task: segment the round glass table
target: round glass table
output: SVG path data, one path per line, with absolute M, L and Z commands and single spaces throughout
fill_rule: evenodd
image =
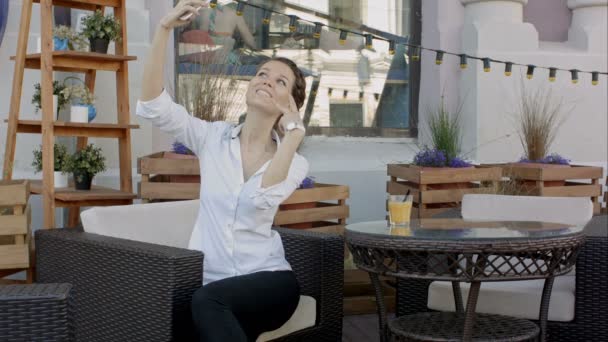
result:
M 546 325 L 550 296 L 554 277 L 569 272 L 575 264 L 578 251 L 584 242 L 583 225 L 573 225 L 545 222 L 513 221 L 470 221 L 459 219 L 421 219 L 412 221 L 406 226 L 390 227 L 386 221 L 362 222 L 346 226 L 345 239 L 357 267 L 368 272 L 376 294 L 380 324 L 381 341 L 393 340 L 398 341 L 530 341 L 546 339 Z M 388 322 L 379 279 L 380 275 L 401 278 L 452 281 L 456 312 L 428 312 L 400 317 Z M 528 320 L 498 315 L 476 314 L 475 310 L 481 282 L 522 280 L 545 279 L 539 315 L 540 327 Z M 459 282 L 470 282 L 470 288 L 465 311 Z

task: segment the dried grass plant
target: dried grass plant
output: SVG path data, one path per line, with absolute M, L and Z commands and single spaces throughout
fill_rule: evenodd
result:
M 238 79 L 236 71 L 239 67 L 227 68 L 223 68 L 218 65 L 209 65 L 201 64 L 201 74 L 189 75 L 180 81 L 179 98 L 179 103 L 183 105 L 189 113 L 198 118 L 208 121 L 227 121 L 236 122 L 243 109 L 246 85 L 245 88 Z M 206 72 L 211 69 L 214 72 Z M 234 73 L 227 70 L 235 70 Z
M 555 96 L 550 89 L 540 87 L 534 90 L 527 89 L 522 82 L 521 91 L 517 111 L 517 130 L 526 158 L 531 161 L 540 160 L 547 156 L 556 137 L 559 127 L 563 124 L 566 112 L 570 112 L 565 107 L 563 98 Z

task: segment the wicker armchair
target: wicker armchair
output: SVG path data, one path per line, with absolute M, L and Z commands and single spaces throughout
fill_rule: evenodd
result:
M 588 238 L 578 257 L 576 266 L 575 317 L 573 321 L 567 322 L 547 321 L 548 341 L 555 342 L 578 341 L 603 341 L 608 334 L 608 326 L 605 321 L 608 313 L 608 217 L 607 215 L 593 217 L 584 230 Z M 426 281 L 407 279 L 399 279 L 397 283 L 397 316 L 430 311 L 427 306 L 430 281 Z M 460 217 L 459 211 L 453 210 L 435 217 L 442 218 L 451 218 Z
M 192 294 L 201 286 L 203 256 L 200 252 L 86 233 L 79 229 L 56 229 L 36 232 L 37 281 L 42 282 L 64 282 L 73 284 L 74 310 L 74 330 L 77 341 L 195 341 L 189 307 Z M 300 281 L 302 293 L 315 298 L 317 302 L 317 320 L 315 326 L 286 336 L 282 340 L 295 340 L 334 341 L 339 340 L 342 332 L 342 280 L 343 239 L 338 236 L 281 229 L 277 229 L 281 234 L 287 257 Z

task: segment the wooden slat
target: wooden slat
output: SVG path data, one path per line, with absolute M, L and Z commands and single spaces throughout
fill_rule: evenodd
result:
M 429 204 L 434 203 L 438 203 L 461 202 L 464 194 L 488 194 L 492 193 L 492 187 L 482 187 L 478 188 L 455 189 L 437 190 L 429 190 L 421 193 L 421 202 Z
M 30 189 L 30 182 L 27 180 L 4 180 L 0 182 L 0 206 L 26 205 L 28 201 L 29 197 Z
M 330 233 L 335 234 L 344 235 L 344 229 L 345 229 L 343 225 L 329 225 L 327 226 L 311 228 L 305 230 L 310 231 L 322 233 Z
M 451 209 L 453 208 L 412 208 L 412 218 L 429 218 L 446 211 Z
M 464 182 L 485 181 L 497 181 L 501 179 L 502 175 L 502 170 L 498 168 L 453 168 L 445 169 L 439 168 L 435 170 L 424 170 L 420 171 L 420 184 L 431 184 L 454 183 Z
M 126 56 L 76 51 L 52 51 L 52 66 L 55 71 L 62 71 L 85 72 L 91 70 L 114 71 L 120 71 L 123 67 L 123 62 L 137 60 L 136 56 Z M 25 67 L 29 69 L 41 69 L 41 53 L 29 54 L 25 56 Z M 15 60 L 15 56 L 11 56 L 11 60 Z
M 145 199 L 169 199 L 173 200 L 190 199 L 195 199 L 199 198 L 200 190 L 200 184 L 196 183 L 172 183 L 150 182 L 139 182 L 139 197 Z
M 123 0 L 53 0 L 53 5 L 56 6 L 69 7 L 69 8 L 86 10 L 93 11 L 98 6 L 116 7 L 120 6 L 120 5 Z M 41 0 L 34 0 L 35 3 L 39 3 Z
M 124 137 L 128 129 L 135 129 L 139 128 L 139 125 L 126 125 L 97 123 L 79 123 L 55 121 L 53 124 L 55 136 L 89 137 L 114 138 Z M 42 125 L 41 121 L 35 120 L 19 120 L 17 131 L 20 133 L 41 134 L 42 130 Z
M 23 215 L 0 215 L 0 236 L 13 235 L 26 235 L 28 232 L 28 227 L 30 226 L 31 208 L 29 203 Z
M 63 201 L 56 199 L 55 202 L 55 206 L 59 208 L 68 208 L 83 207 L 106 206 L 129 205 L 133 204 L 133 199 L 104 199 L 90 200 L 68 201 Z
M 542 180 L 562 180 L 585 179 L 597 179 L 603 177 L 603 171 L 601 167 L 583 166 L 572 166 L 569 168 L 549 168 L 543 169 L 542 174 Z
M 388 164 L 387 169 L 387 173 L 389 176 L 393 176 L 401 179 L 420 184 L 420 173 L 418 168 L 410 166 L 409 164 Z
M 387 193 L 393 195 L 402 195 L 406 194 L 408 190 L 410 190 L 410 194 L 414 197 L 415 201 L 419 196 L 419 190 L 415 184 L 410 182 L 400 181 L 397 182 L 389 181 L 387 183 Z
M 0 269 L 8 269 L 25 268 L 29 267 L 29 257 L 28 248 L 29 248 L 27 244 L 23 244 L 19 245 L 0 245 Z
M 163 158 L 163 151 L 161 153 L 139 158 L 138 163 L 138 173 L 143 174 L 153 174 L 176 175 L 200 175 L 199 158 L 191 159 L 177 159 Z
M 59 188 L 55 190 L 55 199 L 64 202 L 88 201 L 119 200 L 131 200 L 136 198 L 135 194 L 128 192 L 123 192 L 119 190 L 94 185 L 90 190 L 76 190 L 70 187 L 66 188 Z M 39 180 L 33 180 L 31 183 L 31 192 L 35 194 L 41 194 L 42 185 Z
M 601 185 L 590 184 L 570 185 L 574 183 L 569 182 L 567 186 L 547 187 L 543 187 L 543 191 L 542 189 L 543 196 L 552 197 L 590 197 L 599 196 L 601 193 Z
M 299 189 L 293 193 L 290 197 L 285 200 L 282 204 L 288 204 L 312 202 L 333 200 L 348 199 L 349 197 L 349 187 L 342 185 L 335 185 L 316 183 L 314 188 L 306 189 Z
M 279 225 L 310 222 L 321 221 L 340 218 L 347 218 L 349 215 L 349 206 L 331 205 L 321 207 L 306 209 L 302 209 L 279 211 L 275 216 L 274 224 Z

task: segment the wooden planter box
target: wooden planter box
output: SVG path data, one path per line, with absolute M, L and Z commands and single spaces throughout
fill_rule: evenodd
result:
M 573 165 L 569 167 L 552 168 L 534 164 L 520 165 L 514 163 L 508 164 L 489 165 L 492 167 L 501 167 L 504 177 L 524 183 L 527 195 L 535 196 L 558 197 L 589 197 L 592 201 L 594 205 L 594 214 L 599 214 L 601 210 L 601 205 L 599 199 L 602 192 L 602 185 L 599 183 L 603 176 L 603 170 L 601 167 Z M 562 182 L 556 186 L 553 184 Z
M 500 167 L 445 168 L 426 168 L 408 164 L 388 164 L 387 173 L 390 179 L 387 183 L 387 193 L 393 195 L 405 195 L 409 189 L 413 199 L 412 218 L 427 218 L 451 208 L 459 207 L 465 194 L 493 193 L 501 178 L 502 171 Z
M 168 158 L 164 157 L 171 152 L 159 152 L 144 157 L 138 158 L 138 172 L 142 177 L 138 187 L 138 196 L 145 201 L 156 200 L 187 200 L 199 198 L 200 182 L 200 177 L 198 177 L 198 184 L 188 183 L 183 183 L 183 176 L 195 176 L 200 176 L 199 162 L 197 158 L 179 159 Z
M 29 268 L 30 264 L 30 243 L 31 239 L 30 218 L 31 216 L 28 202 L 30 190 L 29 188 L 30 184 L 27 180 L 16 180 L 12 181 L 0 181 L 0 278 L 11 273 L 6 270 L 14 270 L 16 271 Z

